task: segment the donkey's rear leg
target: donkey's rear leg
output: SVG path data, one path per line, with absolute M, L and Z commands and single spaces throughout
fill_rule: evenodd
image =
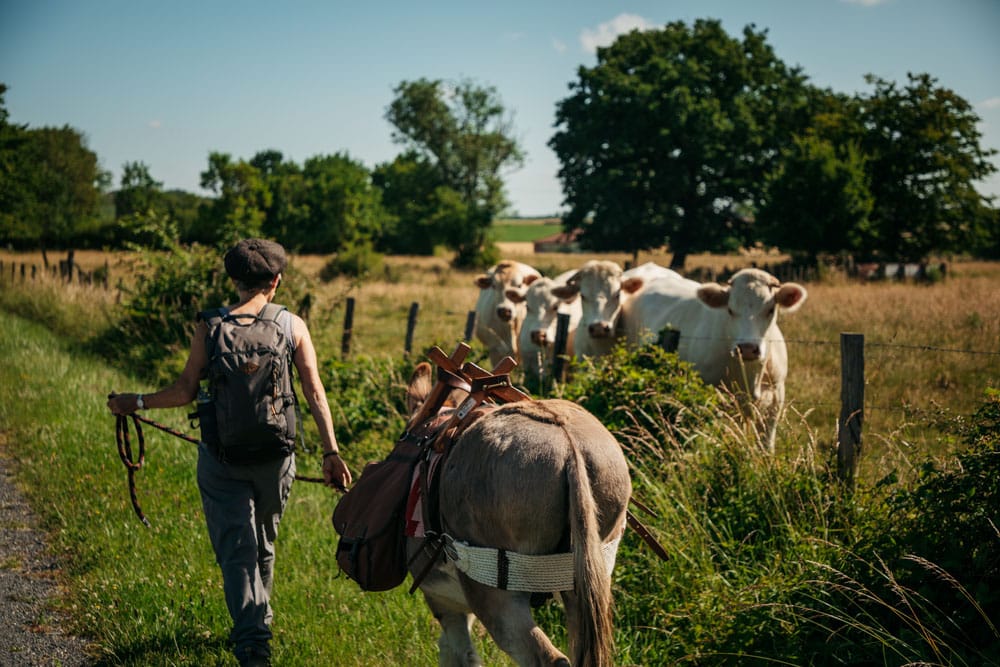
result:
M 469 605 L 500 648 L 512 657 L 520 667 L 571 667 L 568 658 L 553 645 L 551 641 L 537 625 L 531 613 L 530 594 L 500 590 L 479 584 L 462 576 L 462 583 Z
M 446 604 L 436 604 L 434 598 L 425 594 L 425 598 L 432 613 L 441 625 L 441 632 L 438 641 L 440 667 L 482 667 L 483 663 L 472 641 L 471 634 L 471 628 L 475 617 L 469 613 L 455 610 Z

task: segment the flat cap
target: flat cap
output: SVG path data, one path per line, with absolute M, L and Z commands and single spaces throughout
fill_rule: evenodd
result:
M 287 257 L 285 249 L 278 243 L 264 239 L 246 239 L 241 241 L 227 251 L 224 258 L 224 265 L 227 273 L 231 278 L 243 282 L 254 282 L 268 280 L 284 270 L 287 264 Z

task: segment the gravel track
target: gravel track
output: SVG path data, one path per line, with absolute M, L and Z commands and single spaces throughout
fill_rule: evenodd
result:
M 50 603 L 62 594 L 59 582 L 60 574 L 55 560 L 48 551 L 44 532 L 38 529 L 37 519 L 16 485 L 11 468 L 13 464 L 0 434 L 0 667 L 82 667 L 97 663 L 88 653 L 88 644 L 85 640 L 65 634 L 61 629 L 62 623 L 59 614 Z

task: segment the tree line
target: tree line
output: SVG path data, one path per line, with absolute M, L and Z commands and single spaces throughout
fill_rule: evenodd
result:
M 766 32 L 747 25 L 739 38 L 728 35 L 716 19 L 628 33 L 598 52 L 596 66 L 580 67 L 566 97 L 557 103 L 554 133 L 549 144 L 559 158 L 566 230 L 581 229 L 585 249 L 633 252 L 668 245 L 677 269 L 692 252 L 723 252 L 760 243 L 813 259 L 825 254 L 917 262 L 932 254 L 964 253 L 1000 258 L 1000 217 L 992 199 L 979 194 L 974 183 L 996 172 L 993 150 L 983 149 L 973 106 L 927 74 L 909 74 L 905 85 L 868 76 L 869 92 L 848 95 L 814 86 L 800 68 L 782 63 L 768 43 Z M 369 167 L 345 153 L 312 156 L 299 165 L 272 148 L 245 159 L 212 151 L 199 182 L 209 197 L 165 190 L 142 161 L 125 163 L 117 190 L 80 133 L 71 127 L 34 129 L 11 122 L 0 96 L 0 240 L 22 246 L 157 244 L 176 241 L 222 244 L 242 235 L 267 235 L 298 251 L 326 253 L 380 252 L 430 255 L 440 245 L 455 251 L 457 265 L 481 265 L 497 257 L 489 237 L 492 221 L 508 207 L 502 174 L 524 162 L 511 117 L 495 88 L 474 83 L 422 79 L 399 83 L 385 114 L 401 152 L 393 161 Z

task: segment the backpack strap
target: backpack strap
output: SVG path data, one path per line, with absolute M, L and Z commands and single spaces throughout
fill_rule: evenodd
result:
M 228 308 L 220 307 L 199 312 L 196 318 L 197 320 L 206 322 L 210 329 L 216 324 L 221 321 L 227 316 L 229 312 Z
M 294 355 L 296 348 L 295 342 L 292 331 L 292 320 L 290 311 L 283 305 L 271 303 L 267 303 L 257 315 L 258 319 L 272 321 L 281 326 L 288 344 L 290 358 Z

